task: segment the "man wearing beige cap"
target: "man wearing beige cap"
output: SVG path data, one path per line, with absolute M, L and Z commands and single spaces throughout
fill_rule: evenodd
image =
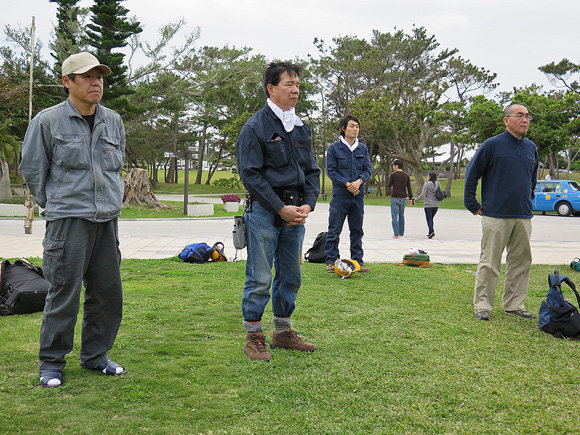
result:
M 22 159 L 19 169 L 42 212 L 46 224 L 43 259 L 44 276 L 51 284 L 46 301 L 40 335 L 39 368 L 40 382 L 43 387 L 57 387 L 62 384 L 65 355 L 73 350 L 74 331 L 80 304 L 81 285 L 85 287 L 80 356 L 81 367 L 111 375 L 120 375 L 126 373 L 125 369 L 110 359 L 108 353 L 116 338 L 122 315 L 122 290 L 117 219 L 121 212 L 124 187 L 122 176 L 125 148 L 125 132 L 121 118 L 117 113 L 99 104 L 103 94 L 103 77 L 111 73 L 110 68 L 99 63 L 96 57 L 86 52 L 72 55 L 62 63 L 62 82 L 69 99 L 37 114 L 28 127 L 22 149 Z

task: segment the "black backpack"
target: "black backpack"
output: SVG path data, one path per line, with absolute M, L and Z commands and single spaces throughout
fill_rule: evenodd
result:
M 550 287 L 546 298 L 541 304 L 539 314 L 539 326 L 542 331 L 553 335 L 557 338 L 572 337 L 580 337 L 580 316 L 578 310 L 575 306 L 564 299 L 561 287 L 562 282 L 566 284 L 572 289 L 576 296 L 576 300 L 580 307 L 580 296 L 576 290 L 574 283 L 566 276 L 561 274 L 556 270 L 553 274 L 549 274 L 548 279 Z
M 26 259 L 20 259 L 11 264 L 8 260 L 4 260 L 0 265 L 0 315 L 25 314 L 43 311 L 50 283 L 44 279 L 42 269 Z
M 325 248 L 327 232 L 321 232 L 316 237 L 312 247 L 304 254 L 304 259 L 309 262 L 316 263 L 325 263 L 326 256 L 325 252 Z

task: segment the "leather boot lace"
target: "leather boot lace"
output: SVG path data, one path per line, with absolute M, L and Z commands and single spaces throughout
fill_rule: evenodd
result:
M 265 339 L 264 339 L 260 337 L 252 337 L 252 341 L 254 344 L 257 352 L 260 353 L 267 353 L 267 347 L 266 349 Z

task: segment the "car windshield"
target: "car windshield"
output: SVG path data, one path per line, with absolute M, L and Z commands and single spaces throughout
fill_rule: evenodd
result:
M 561 186 L 559 182 L 543 182 L 541 186 L 541 191 L 544 192 L 548 193 L 555 192 L 560 192 L 561 190 Z

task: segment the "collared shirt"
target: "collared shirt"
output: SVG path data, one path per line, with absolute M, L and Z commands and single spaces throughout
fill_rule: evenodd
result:
M 359 143 L 358 138 L 355 138 L 355 142 L 352 145 L 347 142 L 345 138 L 341 135 L 340 138 L 341 142 L 345 144 L 350 150 L 352 152 L 357 148 Z
M 303 123 L 299 117 L 295 113 L 295 108 L 293 108 L 288 111 L 284 111 L 278 106 L 274 103 L 273 103 L 269 97 L 266 102 L 271 109 L 282 122 L 286 132 L 291 132 L 295 126 L 301 127 Z

